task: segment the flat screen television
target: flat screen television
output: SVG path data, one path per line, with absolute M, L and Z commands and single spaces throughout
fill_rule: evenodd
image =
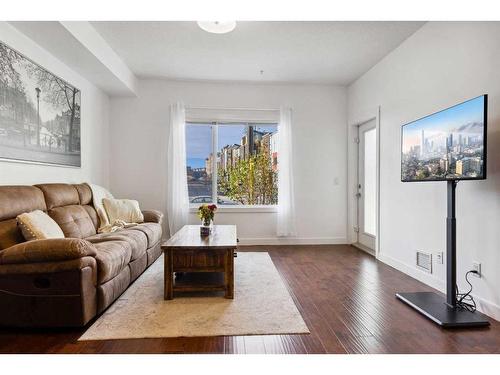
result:
M 487 126 L 487 95 L 483 95 L 422 118 L 402 126 L 401 141 L 402 152 L 401 159 L 401 181 L 406 182 L 429 181 L 468 180 L 480 180 L 486 178 L 486 148 Z

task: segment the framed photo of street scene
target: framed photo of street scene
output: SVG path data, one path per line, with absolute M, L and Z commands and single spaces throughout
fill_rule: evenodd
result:
M 0 41 L 0 160 L 29 162 L 74 167 L 81 167 L 81 91 Z

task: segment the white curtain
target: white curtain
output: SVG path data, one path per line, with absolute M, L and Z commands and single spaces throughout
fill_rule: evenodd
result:
M 185 109 L 183 104 L 179 103 L 175 103 L 170 106 L 170 124 L 167 149 L 167 216 L 169 225 L 170 235 L 174 234 L 188 222 L 189 204 L 187 181 L 186 163 L 185 120 Z
M 278 201 L 277 224 L 277 235 L 283 237 L 296 235 L 295 219 L 294 185 L 293 172 L 294 168 L 292 158 L 292 112 L 290 108 L 286 107 L 280 107 L 280 118 L 278 126 L 278 163 L 279 167 L 278 174 Z

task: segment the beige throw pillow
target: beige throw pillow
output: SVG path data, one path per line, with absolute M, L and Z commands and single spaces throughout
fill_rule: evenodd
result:
M 57 223 L 47 214 L 40 210 L 36 210 L 29 213 L 25 213 L 18 215 L 16 219 L 19 226 L 24 237 L 27 241 L 38 239 L 65 238 L 65 237 L 63 232 Z
M 144 218 L 142 213 L 139 207 L 139 203 L 135 200 L 123 199 L 117 199 L 103 198 L 102 201 L 111 225 L 118 221 L 129 223 L 140 223 L 144 222 Z

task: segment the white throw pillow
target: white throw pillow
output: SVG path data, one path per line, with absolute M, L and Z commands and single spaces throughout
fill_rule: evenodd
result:
M 115 222 L 120 221 L 127 223 L 140 223 L 144 222 L 144 218 L 142 213 L 139 207 L 139 203 L 135 200 L 123 199 L 117 199 L 103 198 L 102 202 L 108 216 L 110 224 L 114 224 Z
M 64 238 L 64 233 L 57 223 L 47 214 L 40 210 L 36 210 L 29 213 L 25 213 L 18 215 L 16 219 L 19 226 L 24 237 L 27 241 L 41 239 Z

